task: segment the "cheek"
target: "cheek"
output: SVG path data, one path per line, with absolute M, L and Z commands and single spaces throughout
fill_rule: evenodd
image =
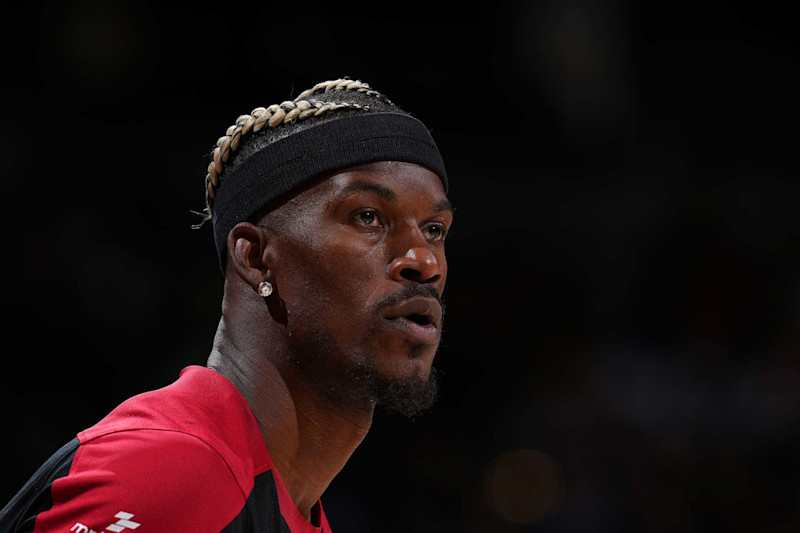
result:
M 292 253 L 289 261 L 283 261 L 281 267 L 276 273 L 276 279 L 288 310 L 328 321 L 339 318 L 355 319 L 358 313 L 369 309 L 377 301 L 376 292 L 385 274 L 382 258 L 375 250 L 362 250 L 339 246 L 322 248 L 306 245 L 301 252 Z

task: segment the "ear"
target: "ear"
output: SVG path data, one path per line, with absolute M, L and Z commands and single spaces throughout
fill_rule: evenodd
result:
M 228 265 L 233 267 L 237 275 L 255 290 L 262 281 L 268 280 L 271 274 L 268 263 L 268 239 L 264 229 L 249 222 L 240 222 L 229 232 L 227 244 L 228 252 Z

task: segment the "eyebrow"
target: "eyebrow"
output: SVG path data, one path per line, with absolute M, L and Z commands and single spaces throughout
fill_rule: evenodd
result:
M 437 213 L 444 211 L 449 211 L 454 214 L 455 210 L 455 207 L 450 201 L 445 199 L 439 202 L 433 206 L 433 211 Z

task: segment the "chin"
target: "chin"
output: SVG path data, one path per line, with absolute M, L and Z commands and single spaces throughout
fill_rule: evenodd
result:
M 371 359 L 367 364 L 368 370 L 372 377 L 383 382 L 407 383 L 423 383 L 428 381 L 432 372 L 434 353 L 428 353 L 429 347 L 422 353 L 410 354 L 408 350 L 401 352 L 385 353 Z
M 387 412 L 400 414 L 412 418 L 429 409 L 434 403 L 438 393 L 438 376 L 435 368 L 428 362 L 420 358 L 413 358 L 405 361 L 400 368 L 395 368 L 391 372 L 375 368 L 373 373 L 368 378 L 366 384 L 369 393 L 377 405 Z
M 413 379 L 402 382 L 392 381 L 383 383 L 377 401 L 377 405 L 387 412 L 400 414 L 412 419 L 426 411 L 434 404 L 438 394 L 438 379 L 436 371 L 432 368 L 427 379 L 423 380 Z

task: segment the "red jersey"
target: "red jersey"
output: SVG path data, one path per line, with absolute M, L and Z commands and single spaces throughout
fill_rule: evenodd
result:
M 331 533 L 320 501 L 312 509 L 312 525 L 298 511 L 271 460 L 251 409 L 237 388 L 215 370 L 193 365 L 183 370 L 178 380 L 165 388 L 138 395 L 124 402 L 96 425 L 80 433 L 47 461 L 0 514 L 0 532 L 116 533 L 176 532 Z

